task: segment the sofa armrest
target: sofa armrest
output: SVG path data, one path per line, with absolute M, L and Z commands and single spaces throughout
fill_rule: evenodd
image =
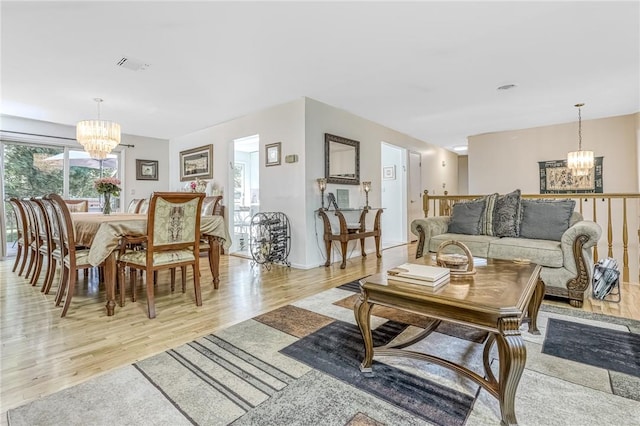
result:
M 413 220 L 411 224 L 411 230 L 413 234 L 419 237 L 416 254 L 416 258 L 422 257 L 426 250 L 428 253 L 428 246 L 430 238 L 434 236 L 446 233 L 447 231 L 450 218 L 449 216 L 440 216 L 436 217 L 433 217 L 417 219 Z
M 576 277 L 567 282 L 567 288 L 570 292 L 574 291 L 583 293 L 586 289 L 591 281 L 594 261 L 592 254 L 592 249 L 598 242 L 602 233 L 601 227 L 596 222 L 585 220 L 577 222 L 566 230 L 561 239 L 561 245 L 564 261 L 564 267 Z

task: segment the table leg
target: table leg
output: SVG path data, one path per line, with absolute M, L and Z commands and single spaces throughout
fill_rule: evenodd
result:
M 346 267 L 347 257 L 347 250 L 348 242 L 346 241 L 341 241 L 341 242 L 342 262 L 340 267 L 341 269 L 345 269 Z
M 219 289 L 219 273 L 220 247 L 220 241 L 210 235 L 208 238 L 210 247 L 209 254 L 209 262 L 213 277 L 213 281 L 214 289 Z
M 116 254 L 114 250 L 107 258 L 104 263 L 104 278 L 106 293 L 107 301 L 106 306 L 107 312 L 107 316 L 110 316 L 114 315 L 115 299 L 116 266 Z
M 500 405 L 502 426 L 517 425 L 514 402 L 518 384 L 525 366 L 526 358 L 526 348 L 519 330 L 520 322 L 518 318 L 512 317 L 507 318 L 501 318 L 498 323 L 499 332 L 496 336 L 497 345 L 499 354 L 499 387 L 498 398 Z
M 540 279 L 538 279 L 536 288 L 529 302 L 528 308 L 529 322 L 528 327 L 528 331 L 532 334 L 537 335 L 541 334 L 537 327 L 537 318 L 540 307 L 544 296 L 545 290 L 545 286 L 544 282 Z
M 327 257 L 326 261 L 324 265 L 326 267 L 330 266 L 330 264 L 332 245 L 331 240 L 325 240 L 325 244 Z
M 368 302 L 366 294 L 361 294 L 354 306 L 354 310 L 355 318 L 361 332 L 364 341 L 365 355 L 360 367 L 361 372 L 369 373 L 372 372 L 373 351 L 373 342 L 370 324 L 370 315 L 373 305 Z

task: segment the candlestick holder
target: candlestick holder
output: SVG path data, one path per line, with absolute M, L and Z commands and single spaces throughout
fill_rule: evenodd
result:
M 371 182 L 369 181 L 363 181 L 362 184 L 363 189 L 365 193 L 366 200 L 364 208 L 368 210 L 370 208 L 368 200 L 368 194 L 371 188 Z
M 324 200 L 324 192 L 326 188 L 327 183 L 325 178 L 318 178 L 317 181 L 318 186 L 321 192 L 321 210 L 327 210 L 325 209 Z

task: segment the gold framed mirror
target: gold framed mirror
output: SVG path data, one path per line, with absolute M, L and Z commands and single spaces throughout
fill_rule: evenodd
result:
M 360 184 L 359 147 L 359 141 L 353 140 L 330 134 L 325 133 L 325 176 L 327 183 L 358 185 Z

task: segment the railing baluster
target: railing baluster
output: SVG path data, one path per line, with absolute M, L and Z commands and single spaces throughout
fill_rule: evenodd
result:
M 594 197 L 592 200 L 593 218 L 592 220 L 597 223 L 597 205 L 596 200 Z M 593 260 L 594 264 L 598 262 L 599 255 L 598 252 L 598 244 L 594 245 Z
M 622 233 L 623 245 L 623 282 L 629 282 L 629 269 L 628 246 L 628 239 L 627 218 L 627 214 L 626 210 L 627 210 L 626 198 L 623 198 L 623 229 Z
M 608 251 L 607 256 L 609 257 L 613 257 L 613 236 L 612 221 L 611 202 L 611 198 L 609 198 L 608 201 L 608 220 L 607 229 L 608 247 Z M 594 201 L 595 203 L 595 198 Z

